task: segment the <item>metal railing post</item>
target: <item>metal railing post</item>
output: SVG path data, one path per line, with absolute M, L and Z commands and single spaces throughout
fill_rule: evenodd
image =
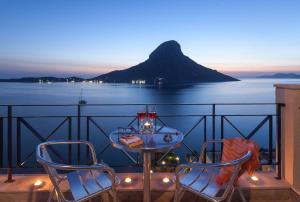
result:
M 204 119 L 204 142 L 208 141 L 207 140 L 207 116 L 205 116 Z M 204 160 L 203 158 L 204 163 L 206 163 L 206 159 L 207 151 L 205 148 L 204 153 Z
M 81 138 L 81 107 L 78 103 L 77 108 L 77 140 L 80 140 Z M 80 146 L 82 145 L 78 144 L 77 147 L 77 162 L 80 163 Z
M 223 141 L 224 137 L 224 117 L 222 114 L 221 119 L 221 138 Z M 222 158 L 223 150 L 223 144 L 221 144 L 221 156 Z
M 68 140 L 72 140 L 72 117 L 69 116 L 68 119 Z M 69 144 L 68 147 L 68 159 L 70 165 L 72 162 L 72 144 Z
M 216 127 L 215 129 L 216 125 L 215 123 L 216 119 L 215 121 L 216 117 L 216 104 L 212 104 L 212 140 L 215 140 L 216 139 L 215 134 L 216 136 L 216 129 L 215 131 Z M 215 143 L 213 143 L 212 148 L 212 161 L 214 164 L 215 160 Z
M 17 164 L 20 168 L 22 166 L 21 159 L 21 118 L 19 117 L 17 117 Z
M 277 124 L 276 122 L 277 130 L 277 156 L 276 154 L 277 160 L 277 179 L 281 179 L 281 162 L 282 164 L 281 159 L 281 139 L 282 121 L 282 106 L 283 108 L 284 104 L 277 104 L 276 106 Z
M 224 139 L 224 117 L 222 114 L 221 119 L 221 139 Z
M 90 141 L 90 126 L 89 121 L 89 117 L 90 116 L 86 117 L 86 140 L 89 141 Z M 89 156 L 89 149 L 90 148 L 86 147 L 86 158 L 88 162 Z
M 13 159 L 12 155 L 13 139 L 12 134 L 13 136 L 12 125 L 12 107 L 13 106 L 9 105 L 7 107 L 7 142 L 7 160 L 8 164 L 7 173 L 7 181 L 6 179 L 5 183 L 10 183 L 14 181 L 12 177 L 12 169 Z
M 273 158 L 273 119 L 271 115 L 268 116 L 269 118 L 268 117 L 269 121 L 269 160 L 268 160 L 270 165 L 272 164 Z
M 3 139 L 3 128 L 4 130 L 3 123 L 3 119 L 4 118 L 0 117 L 0 148 L 1 146 L 0 151 L 0 168 L 3 168 L 3 146 L 4 148 Z

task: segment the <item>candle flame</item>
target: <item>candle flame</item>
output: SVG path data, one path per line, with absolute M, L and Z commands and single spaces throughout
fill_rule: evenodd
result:
M 165 177 L 162 179 L 163 183 L 169 183 L 170 181 L 171 180 L 167 177 Z
M 251 175 L 251 179 L 254 181 L 258 181 L 259 180 L 258 177 L 257 177 L 253 175 L 252 177 Z
M 129 177 L 126 177 L 124 181 L 126 182 L 124 183 L 131 183 L 132 181 L 133 180 Z
M 37 180 L 34 182 L 34 186 L 40 186 L 44 183 L 40 180 Z

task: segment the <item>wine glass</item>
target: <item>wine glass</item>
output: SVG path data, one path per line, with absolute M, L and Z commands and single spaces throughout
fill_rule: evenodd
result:
M 146 116 L 147 114 L 145 109 L 144 108 L 138 112 L 137 111 L 138 125 L 139 130 L 142 130 L 143 128 L 144 123 L 146 118 L 147 118 Z
M 155 130 L 155 126 L 154 122 L 157 117 L 156 108 L 155 106 L 151 106 L 149 112 L 148 113 L 148 117 L 150 121 L 150 123 L 153 129 Z

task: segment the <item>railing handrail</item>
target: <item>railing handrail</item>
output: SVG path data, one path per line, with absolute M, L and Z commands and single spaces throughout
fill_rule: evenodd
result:
M 266 103 L 260 102 L 256 102 L 258 103 L 105 103 L 85 104 L 80 106 L 136 106 L 141 105 L 139 106 L 146 105 L 157 105 L 161 106 L 168 105 L 180 105 L 203 106 L 209 106 L 214 105 L 218 106 L 235 105 L 239 106 L 248 105 L 273 105 L 284 104 L 282 103 L 275 103 L 264 102 Z M 55 106 L 77 106 L 80 104 L 0 104 L 0 107 L 10 106 L 23 107 L 37 107 L 50 106 L 48 107 Z
M 214 114 L 216 115 L 208 114 L 186 114 L 182 115 L 178 114 L 170 115 L 160 115 L 160 117 L 198 117 L 205 116 L 209 117 L 214 116 L 218 117 L 225 116 L 232 117 L 236 116 L 243 117 L 255 117 L 272 116 L 276 117 L 278 115 L 276 114 L 271 114 L 267 113 L 265 114 Z M 0 116 L 0 117 L 5 119 L 10 118 L 16 119 L 17 118 L 64 118 L 68 117 L 72 118 L 79 117 L 76 115 L 55 115 L 35 116 L 25 116 L 22 115 L 18 116 L 13 116 L 9 117 L 5 116 Z M 80 115 L 81 118 L 93 117 L 97 118 L 122 118 L 120 117 L 127 118 L 125 117 L 129 118 L 136 117 L 136 115 L 96 115 L 90 114 L 92 115 Z

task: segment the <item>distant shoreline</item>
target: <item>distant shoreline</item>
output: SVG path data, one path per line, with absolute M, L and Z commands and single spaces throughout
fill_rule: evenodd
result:
M 290 73 L 277 73 L 275 74 L 269 75 L 265 75 L 259 76 L 256 78 L 272 79 L 278 78 L 279 79 L 300 79 L 300 74 Z
M 104 82 L 100 80 L 85 79 L 78 77 L 69 77 L 65 78 L 53 77 L 22 77 L 24 78 L 6 79 L 0 79 L 0 83 L 34 83 L 41 84 L 62 83 L 71 83 L 69 84 L 75 83 L 79 84 L 80 83 L 85 83 L 90 84 L 88 83 L 99 84 L 131 84 L 133 83 L 125 82 Z M 281 79 L 298 80 L 300 79 L 300 75 L 296 74 L 287 74 L 281 75 L 275 74 L 273 75 L 266 75 L 254 77 L 239 77 L 237 81 L 241 81 L 251 79 L 258 79 L 256 80 L 265 79 Z M 211 81 L 209 82 L 187 82 L 178 84 L 174 83 L 171 83 L 166 86 L 176 86 L 191 85 L 204 83 L 208 83 L 237 82 L 235 81 Z M 132 85 L 153 86 L 157 86 L 154 84 L 148 84 L 150 83 L 140 84 L 137 83 Z M 288 76 L 291 75 L 293 76 Z

